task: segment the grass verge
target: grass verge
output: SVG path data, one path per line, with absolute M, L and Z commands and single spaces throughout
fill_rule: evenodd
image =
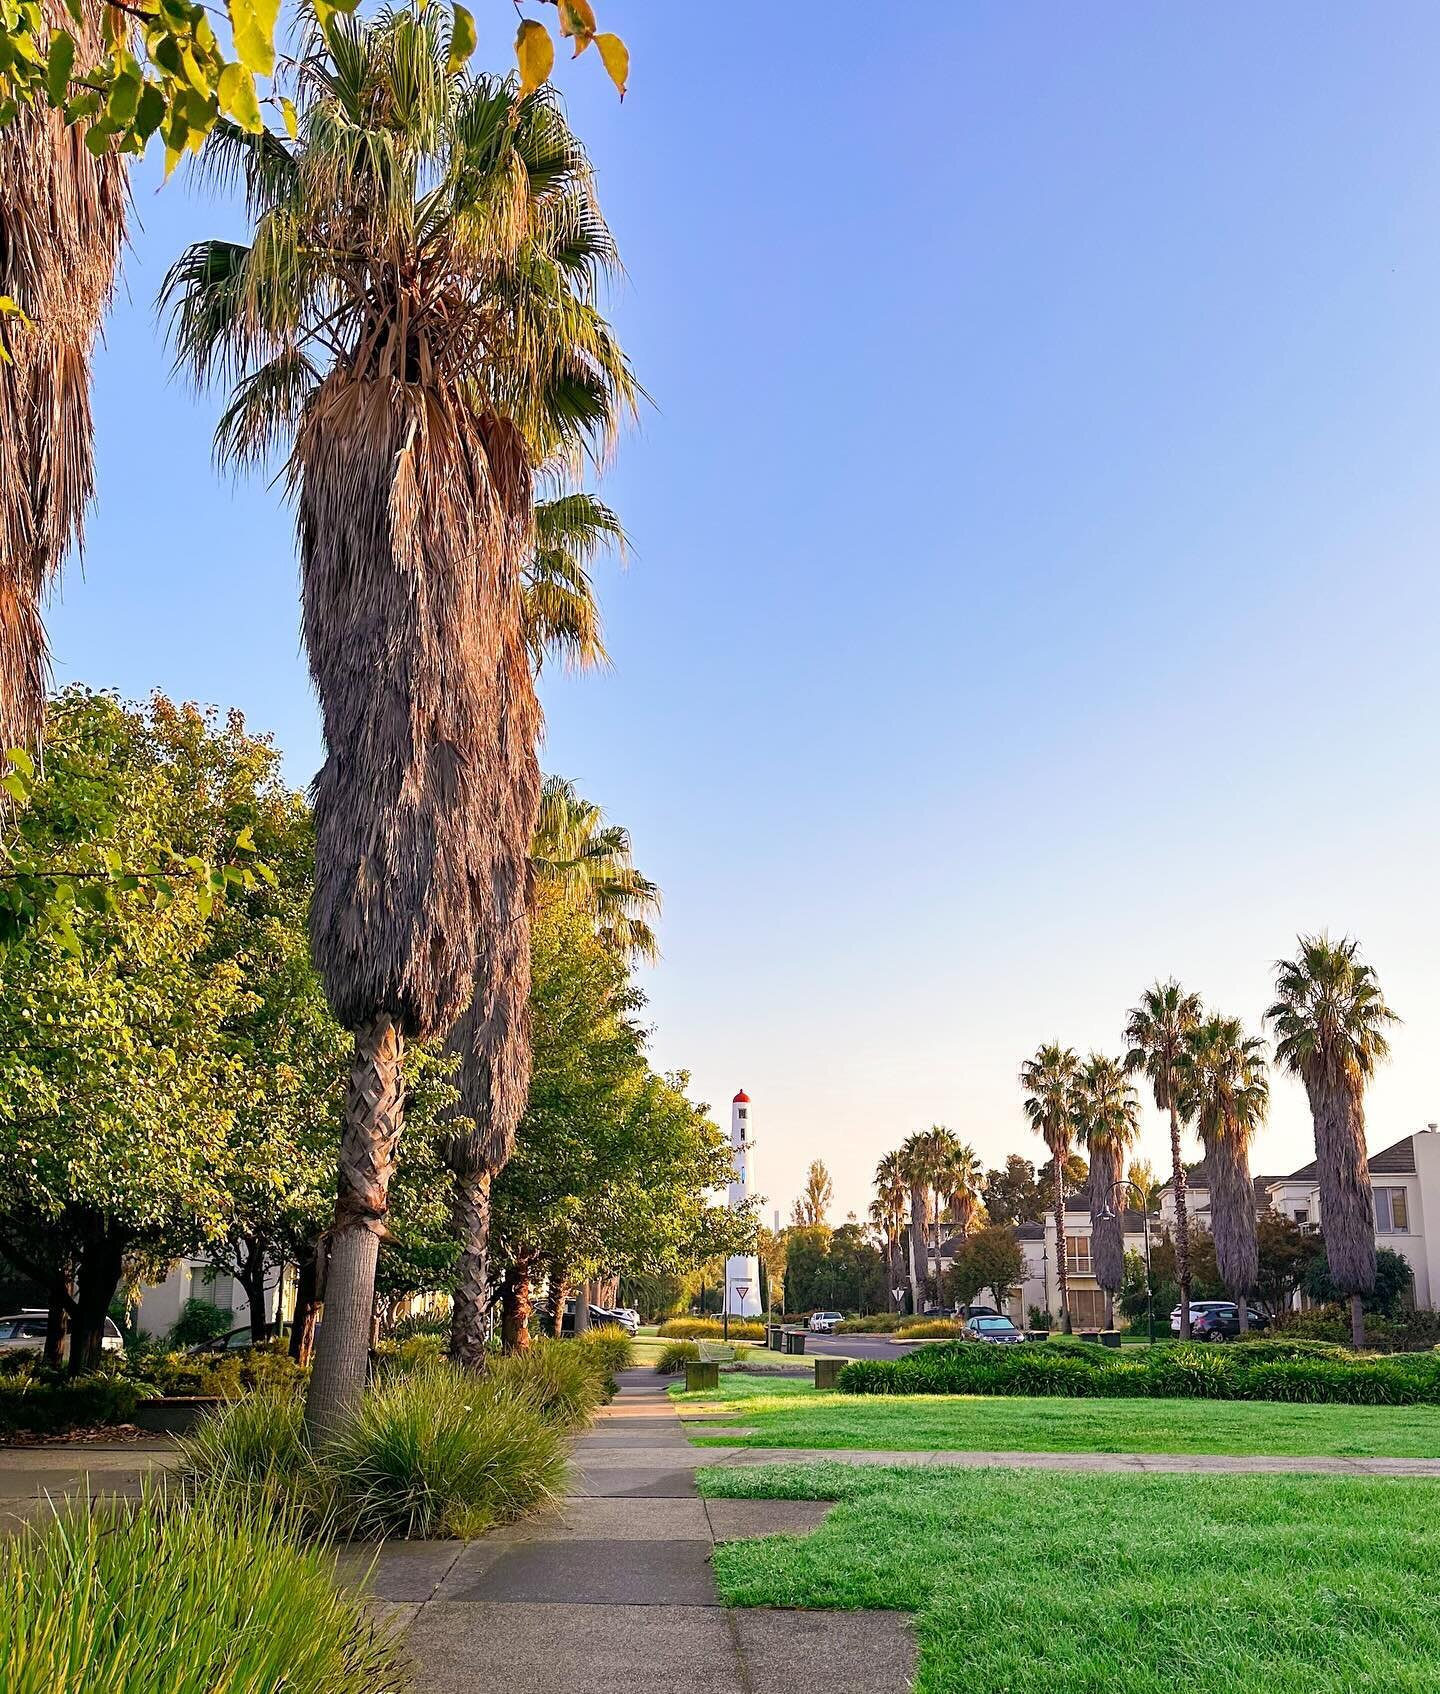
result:
M 993 1470 L 945 1473 L 826 1465 L 702 1470 L 699 1491 L 709 1497 L 822 1498 L 840 1502 L 821 1528 L 807 1537 L 773 1537 L 718 1547 L 714 1568 L 723 1599 L 739 1605 L 913 1611 L 921 1651 L 915 1694 L 1145 1694 L 1349 1694 L 1366 1689 L 1429 1694 L 1440 1682 L 1440 1611 L 1433 1577 L 1440 1557 L 1440 1482 L 1348 1479 L 1070 1476 Z
M 1440 1458 L 1440 1408 L 1429 1406 L 1371 1407 L 1250 1402 L 941 1396 L 853 1396 L 817 1392 L 805 1383 L 738 1374 L 723 1377 L 720 1391 L 675 1395 L 680 1405 L 733 1406 L 736 1421 L 754 1433 L 736 1438 L 709 1422 L 701 1442 L 718 1445 L 847 1449 L 1182 1453 L 1234 1455 Z

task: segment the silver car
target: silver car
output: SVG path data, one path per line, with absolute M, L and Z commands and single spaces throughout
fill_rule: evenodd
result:
M 22 1350 L 43 1351 L 48 1329 L 48 1313 L 42 1309 L 30 1309 L 0 1317 L 0 1351 L 18 1351 Z M 106 1317 L 101 1344 L 102 1350 L 108 1352 L 124 1351 L 123 1336 L 114 1321 Z

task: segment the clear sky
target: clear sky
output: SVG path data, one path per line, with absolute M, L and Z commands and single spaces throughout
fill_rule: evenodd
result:
M 1405 1025 L 1369 1104 L 1372 1149 L 1438 1117 L 1436 544 L 1440 531 L 1440 12 L 1431 3 L 1069 7 L 995 1 L 948 6 L 602 3 L 635 55 L 632 94 L 620 108 L 589 60 L 561 75 L 629 269 L 614 314 L 654 402 L 604 486 L 636 542 L 630 570 L 601 572 L 613 673 L 547 683 L 547 768 L 569 775 L 633 831 L 639 863 L 664 886 L 663 965 L 647 977 L 657 1062 L 687 1068 L 722 1120 L 742 1084 L 753 1097 L 759 1185 L 786 1212 L 813 1155 L 832 1168 L 840 1213 L 865 1207 L 874 1160 L 913 1128 L 948 1122 L 991 1160 L 1034 1144 L 1019 1113 L 1015 1068 L 1042 1038 L 1116 1050 L 1124 1012 L 1144 983 L 1173 971 L 1220 1009 L 1258 1020 L 1275 960 L 1303 926 L 1358 933 Z M 278 737 L 297 785 L 319 765 L 317 718 L 298 646 L 296 570 L 289 515 L 262 482 L 231 488 L 208 462 L 215 406 L 171 384 L 151 305 L 163 268 L 189 238 L 244 230 L 239 213 L 146 169 L 136 182 L 138 226 L 97 376 L 99 495 L 84 573 L 72 570 L 51 621 L 59 678 L 236 705 Z M 1285 1172 L 1311 1153 L 1303 1091 L 1281 1080 L 1255 1168 Z M 503 0 L 478 0 L 482 56 L 501 64 L 514 23 Z M 1150 1109 L 1144 1150 L 1160 1163 L 1165 1139 Z

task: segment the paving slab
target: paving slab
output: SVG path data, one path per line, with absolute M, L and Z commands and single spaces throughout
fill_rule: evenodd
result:
M 833 1502 L 816 1500 L 710 1499 L 705 1504 L 711 1532 L 716 1542 L 754 1538 L 772 1535 L 806 1535 L 821 1526 L 833 1508 Z
M 337 1559 L 337 1574 L 344 1585 L 382 1603 L 418 1603 L 431 1599 L 465 1549 L 465 1543 L 453 1540 L 416 1541 L 414 1540 L 345 1548 Z
M 739 1609 L 730 1613 L 753 1694 L 793 1694 L 797 1688 L 816 1686 L 831 1694 L 903 1694 L 913 1686 L 917 1645 L 906 1613 Z
M 434 1601 L 425 1606 L 409 1629 L 404 1644 L 417 1665 L 416 1687 L 426 1694 L 625 1694 L 751 1694 L 741 1679 L 728 1613 L 717 1607 L 618 1605 L 605 1607 Z
M 449 1582 L 444 1593 L 447 1601 L 556 1603 L 573 1607 L 630 1606 L 702 1606 L 718 1604 L 710 1561 L 714 1545 L 708 1537 L 694 1540 L 567 1540 L 509 1544 L 491 1565 L 468 1582 Z
M 609 1465 L 583 1469 L 573 1475 L 570 1485 L 571 1497 L 693 1498 L 695 1494 L 695 1469 L 693 1465 L 683 1469 L 668 1469 L 652 1465 L 641 1467 Z
M 562 1540 L 699 1540 L 711 1533 L 706 1503 L 696 1498 L 632 1497 L 567 1498 L 556 1509 L 492 1532 L 486 1539 L 494 1544 Z

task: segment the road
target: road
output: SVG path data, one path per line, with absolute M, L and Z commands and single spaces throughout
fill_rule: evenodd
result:
M 897 1345 L 892 1338 L 882 1335 L 850 1334 L 822 1335 L 807 1336 L 807 1350 L 819 1354 L 858 1359 L 897 1359 L 913 1351 L 913 1345 Z

